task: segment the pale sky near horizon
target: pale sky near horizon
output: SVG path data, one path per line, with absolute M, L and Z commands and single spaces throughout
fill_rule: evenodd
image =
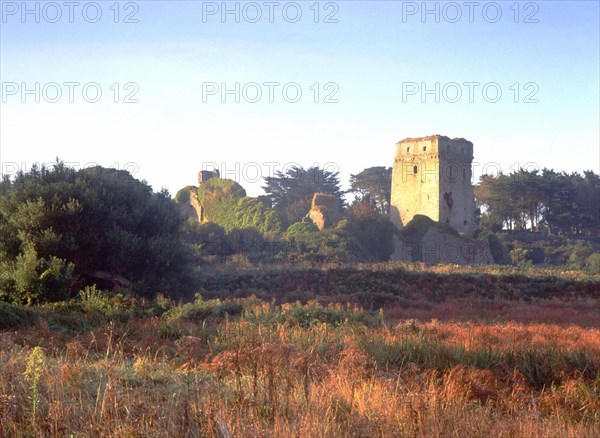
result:
M 173 194 L 184 185 L 195 184 L 197 171 L 214 163 L 228 176 L 239 181 L 252 196 L 262 193 L 258 172 L 265 176 L 294 162 L 306 166 L 317 164 L 339 172 L 346 187 L 349 175 L 371 166 L 392 166 L 396 140 L 435 134 L 466 138 L 474 143 L 477 177 L 488 162 L 509 173 L 517 165 L 568 171 L 600 170 L 599 9 L 598 1 L 478 2 L 427 2 L 424 12 L 422 2 L 381 1 L 293 2 L 227 2 L 227 9 L 239 8 L 239 24 L 234 13 L 222 16 L 223 2 L 180 1 L 96 2 L 25 2 L 29 12 L 23 15 L 22 2 L 0 1 L 0 79 L 3 87 L 0 111 L 0 158 L 3 174 L 59 158 L 78 167 L 91 163 L 128 169 L 158 190 L 164 186 Z M 84 85 L 93 83 L 86 96 L 91 101 L 97 88 L 103 93 L 96 104 L 88 102 L 81 92 Z M 234 89 L 239 82 L 240 103 L 233 94 L 220 95 L 223 87 Z M 294 99 L 297 88 L 303 93 L 297 103 L 285 101 Z M 123 103 L 131 92 L 138 103 Z M 257 88 L 258 84 L 263 96 L 255 103 Z M 73 102 L 69 102 L 69 89 L 73 90 Z

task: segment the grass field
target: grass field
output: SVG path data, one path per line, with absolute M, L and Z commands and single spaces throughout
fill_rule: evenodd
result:
M 501 436 L 600 437 L 600 278 L 573 272 L 472 268 L 377 265 L 352 267 L 213 270 L 202 278 L 201 297 L 190 303 L 175 303 L 163 297 L 150 301 L 88 289 L 71 301 L 29 308 L 0 303 L 0 436 L 220 436 L 224 437 L 389 436 Z

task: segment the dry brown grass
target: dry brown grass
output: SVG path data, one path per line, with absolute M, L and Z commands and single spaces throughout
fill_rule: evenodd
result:
M 485 321 L 479 314 L 480 322 L 386 319 L 385 323 L 327 323 L 303 318 L 303 314 L 320 309 L 359 318 L 362 310 L 339 306 L 328 308 L 288 305 L 278 306 L 247 299 L 244 314 L 236 318 L 225 317 L 202 323 L 181 319 L 168 322 L 181 336 L 164 336 L 164 318 L 135 319 L 69 335 L 42 326 L 0 334 L 0 436 L 114 436 L 365 437 L 389 436 L 464 437 L 494 436 L 587 437 L 600 436 L 600 332 L 596 328 L 562 324 Z M 35 345 L 41 345 L 45 354 L 38 385 L 39 408 L 33 416 L 31 384 L 24 377 Z M 284 319 L 272 316 L 293 311 Z

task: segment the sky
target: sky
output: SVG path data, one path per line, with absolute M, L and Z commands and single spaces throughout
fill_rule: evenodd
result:
M 196 184 L 198 170 L 217 167 L 223 176 L 239 181 L 253 197 L 262 194 L 262 178 L 293 165 L 317 165 L 339 173 L 345 188 L 351 175 L 371 166 L 392 166 L 397 140 L 435 134 L 466 138 L 474 143 L 474 178 L 486 173 L 548 167 L 561 171 L 600 170 L 600 62 L 599 5 L 598 1 L 478 2 L 328 1 L 225 2 L 179 1 L 16 2 L 0 0 L 0 160 L 3 175 L 29 169 L 35 163 L 52 163 L 57 157 L 77 168 L 98 164 L 129 170 L 135 177 L 146 180 L 156 191 L 166 187 L 173 195 L 183 186 Z

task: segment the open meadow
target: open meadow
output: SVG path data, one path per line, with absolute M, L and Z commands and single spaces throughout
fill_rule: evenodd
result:
M 152 301 L 88 288 L 69 301 L 32 307 L 0 303 L 0 436 L 218 436 L 222 437 L 393 436 L 500 436 L 591 437 L 600 435 L 600 277 L 580 273 L 491 267 L 481 268 L 382 264 L 319 268 L 301 267 L 264 268 L 221 267 L 203 276 L 201 295 L 188 303 L 176 303 L 162 296 Z

